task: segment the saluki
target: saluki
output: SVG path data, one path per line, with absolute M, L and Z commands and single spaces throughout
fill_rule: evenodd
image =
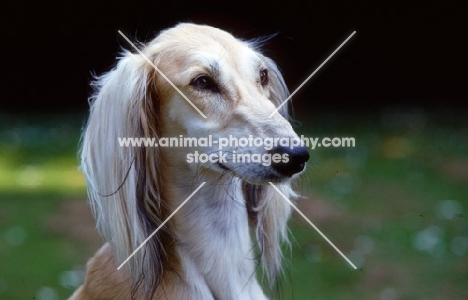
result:
M 257 278 L 257 268 L 262 265 L 267 281 L 272 284 L 281 272 L 281 242 L 287 242 L 287 222 L 291 214 L 290 206 L 269 182 L 275 184 L 284 195 L 293 201 L 297 196 L 291 188 L 291 182 L 304 170 L 309 154 L 303 145 L 292 147 L 276 144 L 270 148 L 251 145 L 227 145 L 221 151 L 228 156 L 221 160 L 197 161 L 186 159 L 193 153 L 219 153 L 221 147 L 214 143 L 188 147 L 122 146 L 117 140 L 124 137 L 157 139 L 190 137 L 200 139 L 211 135 L 212 139 L 248 137 L 258 139 L 276 138 L 299 139 L 290 124 L 286 104 L 270 117 L 290 95 L 280 72 L 272 60 L 259 52 L 260 43 L 241 40 L 222 30 L 208 26 L 184 23 L 163 31 L 151 42 L 141 47 L 141 52 L 124 52 L 114 69 L 95 80 L 89 119 L 83 133 L 81 149 L 81 167 L 87 182 L 89 202 L 100 233 L 107 243 L 88 261 L 85 283 L 76 290 L 71 299 L 193 299 L 198 300 L 221 299 L 261 300 L 267 298 Z M 239 154 L 283 157 L 268 163 L 256 161 L 238 161 L 234 159 Z M 120 269 L 116 269 L 179 207 L 181 208 Z M 202 182 L 206 182 L 184 206 L 180 206 Z M 205 119 L 194 107 L 204 114 Z

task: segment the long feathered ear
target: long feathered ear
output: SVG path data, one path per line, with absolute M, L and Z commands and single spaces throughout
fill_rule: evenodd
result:
M 284 242 L 289 244 L 288 236 L 287 223 L 291 215 L 291 207 L 282 197 L 278 192 L 268 185 L 256 185 L 243 182 L 243 190 L 246 200 L 249 219 L 254 230 L 255 235 L 260 252 L 262 266 L 267 276 L 271 288 L 272 288 L 281 270 L 282 253 L 280 245 Z M 290 183 L 276 185 L 280 191 L 292 201 L 296 199 L 297 195 L 291 188 Z
M 113 70 L 99 78 L 93 84 L 96 91 L 91 98 L 91 110 L 87 126 L 83 134 L 81 154 L 81 168 L 87 181 L 89 200 L 99 231 L 104 238 L 111 243 L 117 263 L 122 263 L 161 223 L 169 215 L 167 206 L 163 203 L 160 191 L 159 152 L 157 147 L 132 146 L 131 144 L 121 145 L 122 138 L 158 138 L 158 97 L 155 85 L 155 71 L 140 55 L 125 53 Z M 169 260 L 168 253 L 175 253 L 169 249 L 171 235 L 165 226 L 123 266 L 133 279 L 133 295 L 142 285 L 147 294 L 152 294 L 160 283 L 162 267 Z
M 261 256 L 262 267 L 266 272 L 271 288 L 280 272 L 282 256 L 281 247 L 281 242 L 288 242 L 287 229 L 287 223 L 291 214 L 291 207 L 274 188 L 269 185 L 257 185 L 244 182 L 243 186 L 243 190 L 246 200 L 250 222 L 254 230 Z M 265 57 L 268 67 L 270 80 L 268 85 L 270 89 L 270 100 L 278 107 L 283 101 L 289 97 L 289 92 L 280 71 L 271 59 Z M 293 201 L 297 198 L 297 194 L 291 189 L 291 182 L 277 185 L 283 194 Z M 289 121 L 287 105 L 284 105 L 278 112 Z

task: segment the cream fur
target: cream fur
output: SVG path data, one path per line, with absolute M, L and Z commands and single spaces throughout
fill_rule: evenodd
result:
M 281 270 L 281 256 L 280 243 L 287 240 L 287 223 L 292 209 L 267 182 L 275 182 L 292 201 L 296 195 L 290 188 L 291 180 L 298 176 L 286 177 L 277 174 L 272 168 L 257 164 L 188 164 L 185 156 L 197 148 L 119 147 L 117 141 L 118 137 L 176 137 L 180 136 L 202 137 L 212 133 L 214 138 L 230 136 L 283 137 L 298 138 L 289 122 L 285 107 L 271 118 L 267 117 L 289 94 L 281 75 L 273 61 L 260 53 L 255 45 L 235 38 L 226 32 L 212 27 L 190 24 L 181 24 L 162 32 L 141 50 L 208 118 L 203 118 L 139 54 L 125 52 L 114 69 L 96 80 L 94 84 L 96 92 L 91 101 L 90 117 L 84 133 L 81 154 L 81 166 L 87 181 L 90 203 L 100 233 L 107 242 L 88 263 L 86 281 L 70 299 L 165 299 L 249 299 L 254 300 L 267 299 L 256 278 L 256 244 L 260 252 L 260 261 L 272 284 Z M 118 272 L 116 267 L 129 256 L 187 197 L 202 181 L 207 184 Z M 222 93 L 212 93 L 198 89 L 191 83 L 198 74 L 205 74 L 213 78 L 222 89 Z M 258 73 L 264 69 L 268 70 L 269 80 L 267 85 L 260 84 Z M 240 152 L 250 153 L 267 150 L 255 148 L 242 148 Z M 204 152 L 217 151 L 217 146 L 212 149 L 199 149 Z M 237 149 L 224 149 L 229 152 Z M 253 243 L 250 232 L 254 235 Z

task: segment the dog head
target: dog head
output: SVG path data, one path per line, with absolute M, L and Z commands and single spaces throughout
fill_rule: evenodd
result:
M 188 174 L 195 174 L 202 168 L 205 174 L 230 174 L 243 180 L 247 204 L 260 246 L 265 258 L 264 263 L 275 275 L 279 267 L 279 236 L 285 236 L 286 223 L 290 213 L 289 205 L 273 197 L 267 186 L 257 185 L 272 182 L 286 183 L 283 190 L 289 197 L 294 195 L 289 186 L 289 181 L 303 171 L 309 156 L 306 149 L 296 142 L 296 148 L 278 144 L 281 137 L 291 142 L 299 140 L 289 121 L 286 105 L 281 104 L 290 96 L 280 72 L 274 62 L 260 53 L 255 44 L 237 39 L 228 33 L 212 27 L 189 24 L 181 24 L 162 32 L 137 54 L 126 52 L 113 70 L 98 78 L 94 84 L 96 91 L 91 100 L 91 113 L 83 138 L 81 166 L 87 180 L 90 201 L 100 233 L 113 244 L 117 262 L 123 262 L 171 213 L 163 191 L 162 180 L 164 168 L 178 167 L 187 169 Z M 150 242 L 125 265 L 134 280 L 136 288 L 143 283 L 147 290 L 153 291 L 160 284 L 162 268 L 176 268 L 172 262 L 177 260 L 174 256 L 173 229 L 169 222 Z M 198 144 L 191 147 L 121 147 L 117 140 L 124 137 L 157 139 L 187 137 L 199 139 L 210 136 L 219 143 L 206 146 Z M 218 154 L 217 160 L 188 163 L 189 155 L 195 153 Z M 228 138 L 228 144 L 220 148 L 219 141 Z M 239 145 L 241 139 L 247 139 L 247 146 Z M 244 159 L 235 160 L 242 154 Z M 251 159 L 246 162 L 246 154 Z M 260 198 L 269 199 L 262 202 Z

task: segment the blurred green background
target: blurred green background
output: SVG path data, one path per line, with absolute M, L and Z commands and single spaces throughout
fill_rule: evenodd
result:
M 291 250 L 285 250 L 285 273 L 277 299 L 468 299 L 468 114 L 447 111 L 429 112 L 419 109 L 386 108 L 375 114 L 334 113 L 298 114 L 297 132 L 310 137 L 355 137 L 355 148 L 321 148 L 310 150 L 311 158 L 306 172 L 295 188 L 305 197 L 297 204 L 311 220 L 359 269 L 355 270 L 297 214 L 291 221 Z M 94 229 L 94 223 L 86 203 L 86 190 L 83 176 L 78 170 L 77 150 L 81 130 L 86 116 L 82 114 L 54 115 L 5 115 L 0 115 L 0 299 L 66 299 L 83 280 L 85 261 L 99 248 L 101 241 Z

